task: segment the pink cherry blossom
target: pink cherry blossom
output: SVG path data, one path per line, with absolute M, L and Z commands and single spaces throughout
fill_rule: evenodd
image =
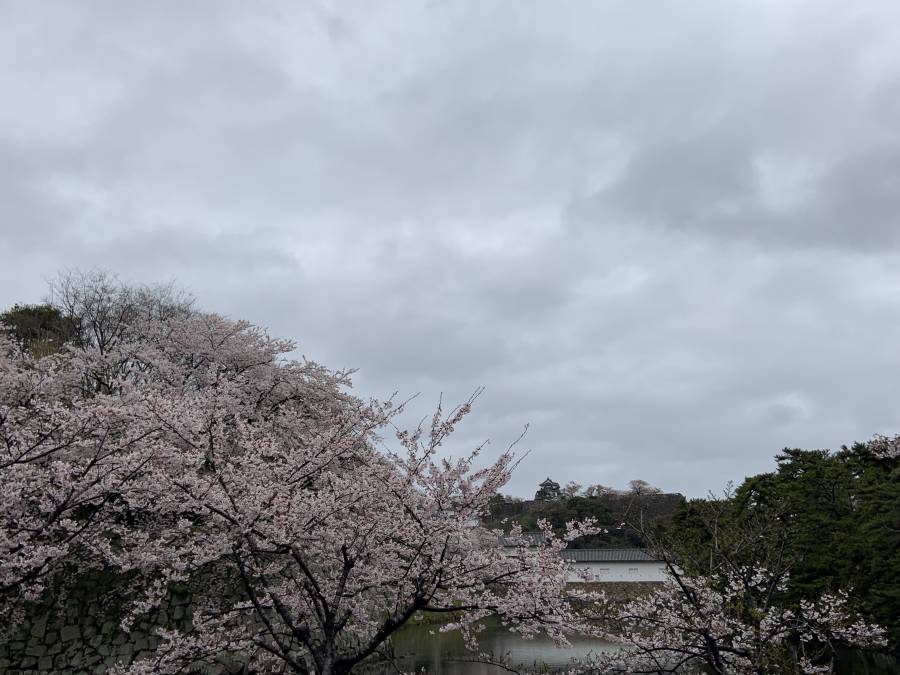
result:
M 123 621 L 123 628 L 162 600 L 173 581 L 212 580 L 195 597 L 190 634 L 160 629 L 164 644 L 152 658 L 128 666 L 131 672 L 175 672 L 191 663 L 232 658 L 264 671 L 278 667 L 297 672 L 342 673 L 378 656 L 394 632 L 421 613 L 453 617 L 444 629 L 459 629 L 477 654 L 479 621 L 491 614 L 499 615 L 507 628 L 528 637 L 542 631 L 563 645 L 571 633 L 593 631 L 567 596 L 568 565 L 558 554 L 568 540 L 597 530 L 592 524 L 574 524 L 559 538 L 544 524 L 548 545 L 506 551 L 497 546 L 498 535 L 472 526 L 487 511 L 489 499 L 508 481 L 516 459 L 509 450 L 492 462 L 479 464 L 481 447 L 450 458 L 444 443 L 470 410 L 475 397 L 445 414 L 439 406 L 427 428 L 396 431 L 393 425 L 404 407 L 391 401 L 364 401 L 349 394 L 350 373 L 287 358 L 293 344 L 273 339 L 255 326 L 209 314 L 193 313 L 166 318 L 139 317 L 115 340 L 35 361 L 8 343 L 2 344 L 0 431 L 3 435 L 1 576 L 8 612 L 39 592 L 48 574 L 67 565 L 102 565 L 139 573 L 143 588 Z

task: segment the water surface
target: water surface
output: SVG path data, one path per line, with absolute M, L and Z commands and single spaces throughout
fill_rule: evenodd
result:
M 405 672 L 423 671 L 435 675 L 497 675 L 509 672 L 491 664 L 475 662 L 471 653 L 467 651 L 458 632 L 441 633 L 435 624 L 417 623 L 406 627 L 394 637 L 393 646 L 397 658 L 396 667 L 377 668 L 376 672 L 396 674 L 397 668 Z M 522 670 L 551 673 L 564 671 L 573 658 L 583 658 L 591 654 L 619 649 L 616 644 L 585 638 L 571 638 L 571 647 L 559 648 L 548 637 L 540 636 L 527 640 L 503 628 L 496 619 L 488 619 L 480 640 L 483 650 L 498 658 L 508 657 L 509 665 Z M 900 675 L 900 663 L 889 655 L 848 651 L 839 655 L 837 662 L 838 675 Z

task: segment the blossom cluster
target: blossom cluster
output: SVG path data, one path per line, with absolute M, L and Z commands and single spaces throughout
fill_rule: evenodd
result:
M 786 572 L 755 568 L 733 568 L 711 577 L 689 576 L 672 567 L 668 579 L 661 589 L 626 605 L 619 613 L 620 640 L 626 645 L 623 651 L 606 657 L 606 666 L 614 664 L 631 672 L 672 672 L 688 665 L 702 664 L 713 673 L 746 674 L 793 672 L 809 674 L 832 671 L 828 659 L 837 644 L 879 648 L 885 644 L 884 629 L 866 623 L 851 611 L 846 593 L 827 595 L 792 610 L 776 601 L 776 593 L 785 589 L 788 580 Z M 798 659 L 793 657 L 791 648 L 799 649 Z
M 234 593 L 208 592 L 195 598 L 190 633 L 160 628 L 163 645 L 152 658 L 120 667 L 131 672 L 176 672 L 193 664 L 237 660 L 252 668 L 324 673 L 345 672 L 379 655 L 392 634 L 419 613 L 447 614 L 476 653 L 479 622 L 489 614 L 499 615 L 508 628 L 527 637 L 543 631 L 562 644 L 570 633 L 591 631 L 566 596 L 567 565 L 558 553 L 568 540 L 592 530 L 592 525 L 573 525 L 559 538 L 545 524 L 548 546 L 505 552 L 496 545 L 497 536 L 471 525 L 487 512 L 489 501 L 509 479 L 515 459 L 511 451 L 480 465 L 480 447 L 450 459 L 443 444 L 471 409 L 472 400 L 446 413 L 439 407 L 427 428 L 396 432 L 392 445 L 383 439 L 404 407 L 391 401 L 365 401 L 349 394 L 349 373 L 286 357 L 294 347 L 247 323 L 193 311 L 166 318 L 142 317 L 116 340 L 70 348 L 55 356 L 35 360 L 8 342 L 0 343 L 0 552 L 0 586 L 5 610 L 11 613 L 56 573 L 97 565 L 139 573 L 145 584 L 121 622 L 124 630 L 164 598 L 175 581 L 187 582 L 213 569 L 232 582 Z

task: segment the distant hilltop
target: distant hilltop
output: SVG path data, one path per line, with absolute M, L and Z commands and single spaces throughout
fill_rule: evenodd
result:
M 564 487 L 549 477 L 540 483 L 535 494 L 535 501 L 552 501 L 579 496 L 591 498 L 606 495 L 620 495 L 637 496 L 655 494 L 663 494 L 662 490 L 641 479 L 630 480 L 626 489 L 621 489 L 600 484 L 595 484 L 584 486 L 571 480 Z
M 529 513 L 556 510 L 553 508 L 573 501 L 589 503 L 607 507 L 610 512 L 609 523 L 617 523 L 638 511 L 643 511 L 646 518 L 670 517 L 685 500 L 684 494 L 676 493 L 667 493 L 659 492 L 639 495 L 624 493 L 606 493 L 591 497 L 580 495 L 572 497 L 562 497 L 558 500 L 551 501 L 538 499 L 526 500 L 504 496 L 495 499 L 491 506 L 492 519 L 505 518 L 513 518 Z
M 601 486 L 575 491 L 572 484 L 562 488 L 549 478 L 540 484 L 534 499 L 528 500 L 499 495 L 492 500 L 489 515 L 482 524 L 488 527 L 507 530 L 517 523 L 526 531 L 538 530 L 538 520 L 546 519 L 554 529 L 561 530 L 568 521 L 593 518 L 608 531 L 574 542 L 572 548 L 626 548 L 643 546 L 639 536 L 630 528 L 620 526 L 626 522 L 637 522 L 640 518 L 645 524 L 655 521 L 669 521 L 686 499 L 683 495 L 676 493 L 665 493 L 642 481 L 628 490 L 615 490 Z

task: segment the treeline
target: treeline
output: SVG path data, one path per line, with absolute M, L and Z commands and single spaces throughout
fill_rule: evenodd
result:
M 865 619 L 885 627 L 894 646 L 900 645 L 900 441 L 896 438 L 875 437 L 871 442 L 854 444 L 838 451 L 787 449 L 776 457 L 777 470 L 746 479 L 736 490 L 729 490 L 720 498 L 690 500 L 679 509 L 669 526 L 643 532 L 649 540 L 669 551 L 689 573 L 712 575 L 723 554 L 731 558 L 731 564 L 752 568 L 785 568 L 787 583 L 779 599 L 788 606 L 829 593 L 844 590 Z
M 714 578 L 726 568 L 754 570 L 785 577 L 785 589 L 777 591 L 776 603 L 789 607 L 831 592 L 846 591 L 853 606 L 870 622 L 886 627 L 893 646 L 900 645 L 900 440 L 878 436 L 869 442 L 855 444 L 837 451 L 786 449 L 776 456 L 776 470 L 748 478 L 737 488 L 729 487 L 721 496 L 687 500 L 678 494 L 663 494 L 655 490 L 627 491 L 562 489 L 559 497 L 551 500 L 525 500 L 499 495 L 493 499 L 486 526 L 508 530 L 515 523 L 527 531 L 537 529 L 539 519 L 547 519 L 555 530 L 562 531 L 567 522 L 593 517 L 608 530 L 573 542 L 573 548 L 652 547 L 690 574 Z
M 565 496 L 552 500 L 523 500 L 499 494 L 492 500 L 490 514 L 483 524 L 493 529 L 509 530 L 514 524 L 518 524 L 526 531 L 538 530 L 538 520 L 547 520 L 556 531 L 563 532 L 567 522 L 594 518 L 603 528 L 600 533 L 579 538 L 570 544 L 570 548 L 630 548 L 646 546 L 645 539 L 639 530 L 627 524 L 633 521 L 655 527 L 665 527 L 685 500 L 681 494 L 667 494 L 659 491 L 639 493 L 609 490 L 597 493 Z
M 175 287 L 174 283 L 133 285 L 122 282 L 116 276 L 102 270 L 64 272 L 50 282 L 48 295 L 41 304 L 17 304 L 0 313 L 0 334 L 5 334 L 36 359 L 57 352 L 65 345 L 77 348 L 95 347 L 104 352 L 117 342 L 125 338 L 129 330 L 140 320 L 164 320 L 187 316 L 191 313 L 194 301 L 189 294 Z

